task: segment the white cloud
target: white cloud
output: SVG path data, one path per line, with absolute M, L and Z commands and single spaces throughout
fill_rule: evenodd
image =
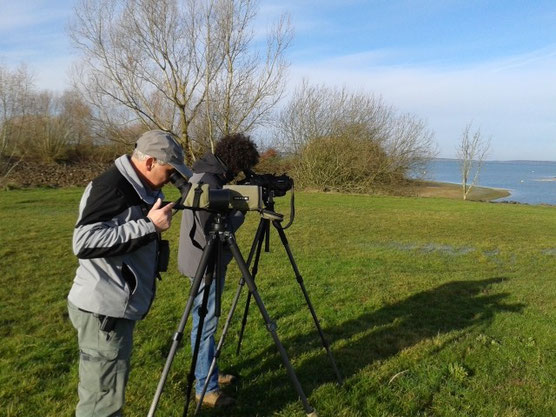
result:
M 545 159 L 556 160 L 556 50 L 546 49 L 528 54 L 495 61 L 456 68 L 446 68 L 427 66 L 400 67 L 391 65 L 379 65 L 380 57 L 388 55 L 387 51 L 374 52 L 341 57 L 323 62 L 293 66 L 291 79 L 295 85 L 303 77 L 315 82 L 330 85 L 344 85 L 358 91 L 366 91 L 382 95 L 386 102 L 405 112 L 410 112 L 427 121 L 429 126 L 435 131 L 441 154 L 445 157 L 453 157 L 459 136 L 464 126 L 469 122 L 480 128 L 485 136 L 492 136 L 492 151 L 490 157 L 494 159 L 527 159 Z
M 325 44 L 309 40 L 302 45 L 303 36 L 299 36 L 293 43 L 300 42 L 292 52 L 294 64 L 291 69 L 289 88 L 293 89 L 302 78 L 331 85 L 345 85 L 354 89 L 381 94 L 386 102 L 405 112 L 410 112 L 425 120 L 435 132 L 442 156 L 453 156 L 458 137 L 465 124 L 471 121 L 487 136 L 492 136 L 492 159 L 545 159 L 556 160 L 556 46 L 495 60 L 454 66 L 455 56 L 438 52 L 439 45 L 432 49 L 413 49 L 401 47 L 397 49 L 377 49 L 319 60 L 313 59 L 318 53 L 328 54 L 331 49 Z M 67 71 L 72 61 L 71 51 L 64 27 L 75 0 L 0 0 L 0 60 L 15 66 L 20 62 L 26 62 L 35 74 L 37 87 L 61 91 L 69 86 Z M 336 11 L 338 3 L 333 0 L 285 0 L 279 3 L 263 0 L 256 21 L 255 33 L 259 41 L 267 30 L 267 25 L 283 12 L 290 11 L 297 35 L 305 33 L 335 33 L 338 29 L 334 19 L 324 11 Z M 452 49 L 448 42 L 444 47 Z
M 36 86 L 41 89 L 62 90 L 68 85 L 65 73 L 72 59 L 72 51 L 69 45 L 69 40 L 65 31 L 65 24 L 72 11 L 73 0 L 31 0 L 19 2 L 0 0 L 0 62 L 4 65 L 14 68 L 24 63 L 35 76 Z
M 0 0 L 0 9 L 2 12 L 0 15 L 0 34 L 7 35 L 15 31 L 35 27 L 50 22 L 67 18 L 71 12 L 71 6 L 74 0 L 57 0 L 59 1 L 35 0 L 18 1 L 8 0 Z
M 39 88 L 57 92 L 61 92 L 69 88 L 71 84 L 69 73 L 73 61 L 72 57 L 66 56 L 62 57 L 57 57 L 47 60 L 42 63 L 41 70 L 37 72 L 35 78 L 36 84 Z

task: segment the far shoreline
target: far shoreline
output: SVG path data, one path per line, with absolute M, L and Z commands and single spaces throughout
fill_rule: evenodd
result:
M 414 182 L 416 195 L 420 197 L 431 197 L 457 199 L 463 200 L 463 192 L 461 184 L 443 182 L 427 181 L 418 180 Z M 467 200 L 472 201 L 487 201 L 492 202 L 501 198 L 509 197 L 511 194 L 509 190 L 497 188 L 492 188 L 480 186 L 473 186 L 468 195 Z

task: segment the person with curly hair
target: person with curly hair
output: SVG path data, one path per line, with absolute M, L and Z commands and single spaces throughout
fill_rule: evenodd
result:
M 247 136 L 243 134 L 234 134 L 222 137 L 215 146 L 214 154 L 209 152 L 193 164 L 193 176 L 188 180 L 192 183 L 201 183 L 208 184 L 210 188 L 220 189 L 226 184 L 230 182 L 242 171 L 250 169 L 258 163 L 259 155 L 255 143 Z M 209 231 L 214 214 L 204 211 L 198 211 L 184 210 L 180 230 L 178 257 L 178 268 L 180 272 L 192 280 L 195 275 L 204 248 L 207 242 L 206 237 Z M 195 371 L 196 382 L 195 387 L 198 402 L 215 352 L 215 344 L 214 335 L 217 329 L 218 319 L 215 315 L 215 284 L 210 289 L 206 315 L 204 321 Z M 236 378 L 232 375 L 220 374 L 216 367 L 208 382 L 206 394 L 203 398 L 203 405 L 211 407 L 224 407 L 232 405 L 235 401 L 220 390 L 221 386 L 234 382 Z M 203 283 L 195 299 L 192 311 L 193 323 L 191 334 L 191 346 L 194 351 L 199 321 L 199 310 L 201 306 L 203 295 Z M 227 217 L 229 230 L 234 232 L 240 227 L 244 220 L 244 214 L 238 211 L 232 211 Z M 226 247 L 222 259 L 221 276 L 216 277 L 223 289 L 227 265 L 232 260 L 232 254 Z

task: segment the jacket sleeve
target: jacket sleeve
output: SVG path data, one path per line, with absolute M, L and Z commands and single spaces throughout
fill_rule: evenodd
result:
M 146 217 L 125 221 L 119 221 L 117 216 L 126 210 L 130 209 L 132 202 L 116 189 L 90 183 L 85 191 L 80 204 L 80 216 L 73 233 L 73 250 L 76 256 L 83 259 L 115 256 L 132 252 L 157 238 L 156 230 L 153 223 Z

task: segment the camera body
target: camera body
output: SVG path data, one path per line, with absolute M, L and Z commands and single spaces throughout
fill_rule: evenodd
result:
M 174 207 L 177 209 L 198 209 L 216 212 L 226 212 L 230 210 L 251 211 L 259 211 L 263 209 L 263 198 L 262 187 L 255 185 L 226 185 L 221 189 L 210 188 L 208 184 L 198 183 L 190 183 L 178 173 L 174 173 L 170 177 L 171 182 L 180 192 L 182 196 Z
M 254 185 L 262 187 L 263 191 L 263 199 L 266 203 L 270 194 L 277 197 L 284 196 L 294 185 L 293 179 L 285 174 L 280 175 L 270 174 L 256 174 L 250 170 L 244 170 L 245 178 L 237 183 L 241 185 Z

